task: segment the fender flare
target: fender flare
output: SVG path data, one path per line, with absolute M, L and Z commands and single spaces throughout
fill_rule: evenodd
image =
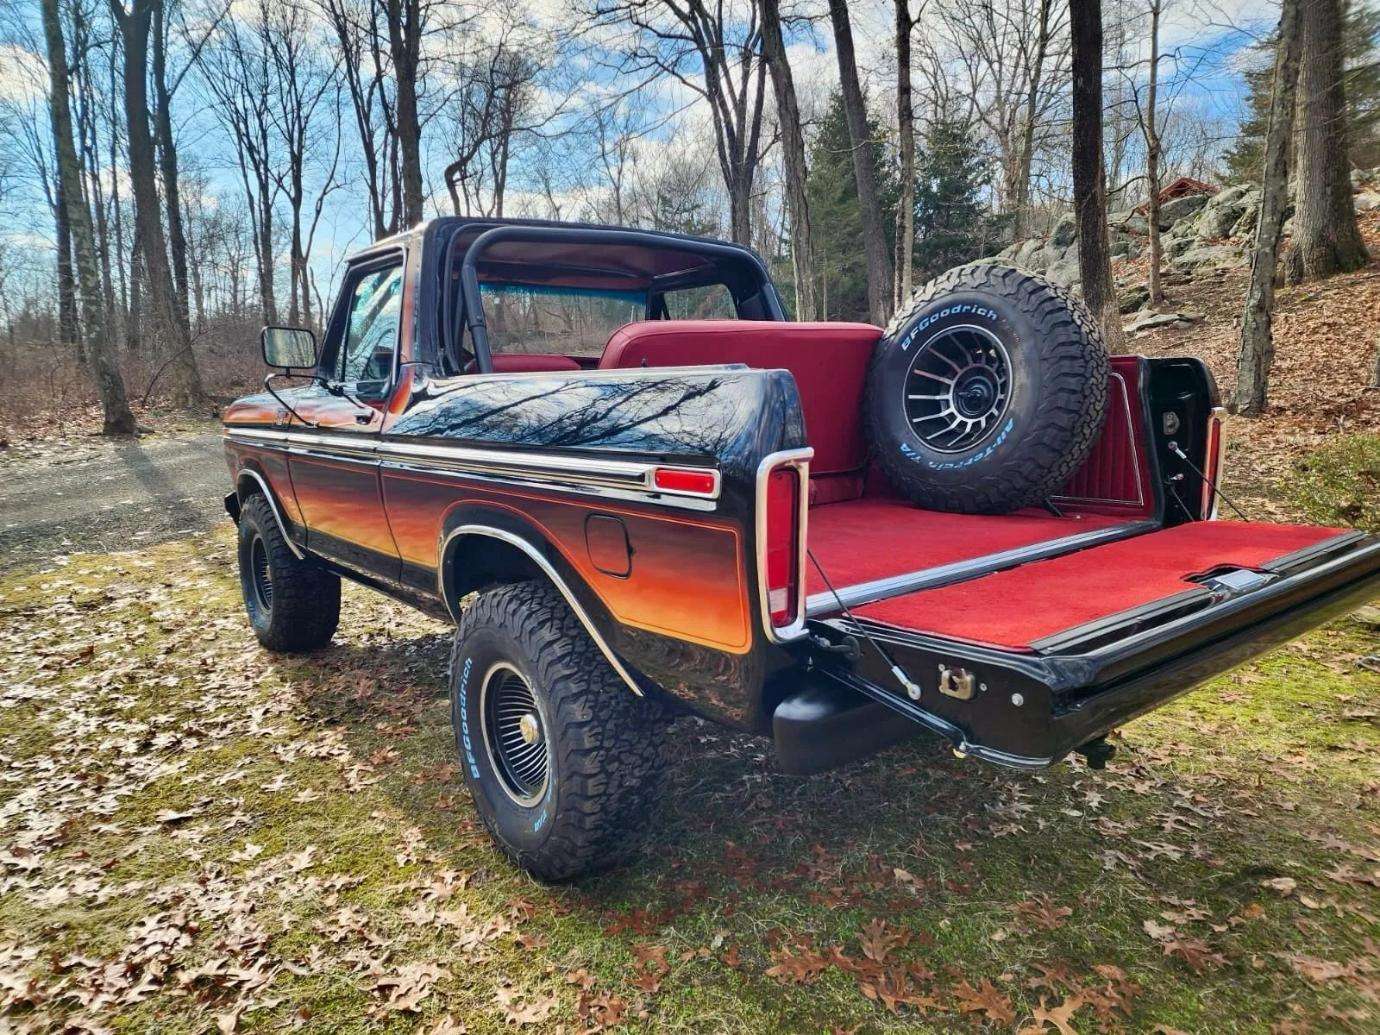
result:
M 288 530 L 277 501 L 266 479 L 256 470 L 246 466 L 238 473 L 236 481 L 236 489 L 242 501 L 254 493 L 244 491 L 245 482 L 252 480 L 258 487 L 267 500 L 270 510 L 287 545 L 297 559 L 305 561 L 306 555 L 289 534 Z
M 452 619 L 458 623 L 459 619 L 447 582 L 451 554 L 456 544 L 465 537 L 479 536 L 495 539 L 519 550 L 539 569 L 561 594 L 612 668 L 635 695 L 644 696 L 642 687 L 599 630 L 591 615 L 565 578 L 540 548 L 525 536 L 485 521 L 481 515 L 472 513 L 453 526 L 446 526 L 441 536 L 438 550 L 437 591 Z

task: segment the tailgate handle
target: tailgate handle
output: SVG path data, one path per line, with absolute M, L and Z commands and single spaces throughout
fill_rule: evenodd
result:
M 1259 572 L 1245 568 L 1231 570 L 1201 577 L 1194 580 L 1208 588 L 1220 599 L 1227 599 L 1255 591 L 1277 579 L 1276 575 Z

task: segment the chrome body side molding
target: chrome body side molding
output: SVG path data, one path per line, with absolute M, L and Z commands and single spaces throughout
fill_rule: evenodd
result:
M 289 453 L 349 462 L 379 464 L 386 468 L 455 477 L 475 477 L 566 490 L 573 490 L 701 511 L 713 511 L 722 489 L 722 473 L 715 468 L 535 452 L 413 442 L 384 441 L 372 436 L 281 431 L 272 429 L 232 427 L 225 432 L 228 439 L 239 444 L 283 450 Z M 708 475 L 712 486 L 707 492 L 657 487 L 654 482 L 655 472 L 662 467 Z
M 613 669 L 635 694 L 643 697 L 643 690 L 601 634 L 588 614 L 566 582 L 541 552 L 526 539 L 508 531 L 490 526 L 473 524 L 459 525 L 443 537 L 439 545 L 437 572 L 437 592 L 454 621 L 458 623 L 460 617 L 447 591 L 445 580 L 450 544 L 463 535 L 477 535 L 497 539 L 519 549 L 534 562 L 558 589 Z

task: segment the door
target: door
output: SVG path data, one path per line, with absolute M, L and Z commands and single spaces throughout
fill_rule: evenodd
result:
M 295 426 L 290 463 L 292 482 L 308 533 L 308 547 L 314 552 L 352 568 L 396 582 L 400 560 L 383 508 L 378 461 L 374 452 L 390 392 L 395 382 L 405 283 L 403 254 L 397 252 L 358 264 L 349 271 L 327 333 L 318 370 L 323 381 L 296 393 L 294 407 L 310 427 Z

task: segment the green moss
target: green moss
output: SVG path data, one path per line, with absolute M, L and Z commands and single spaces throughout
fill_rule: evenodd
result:
M 1291 488 L 1299 504 L 1310 520 L 1320 523 L 1350 525 L 1373 532 L 1380 532 L 1380 436 L 1367 434 L 1340 437 L 1334 442 L 1312 453 L 1297 465 L 1297 477 Z

